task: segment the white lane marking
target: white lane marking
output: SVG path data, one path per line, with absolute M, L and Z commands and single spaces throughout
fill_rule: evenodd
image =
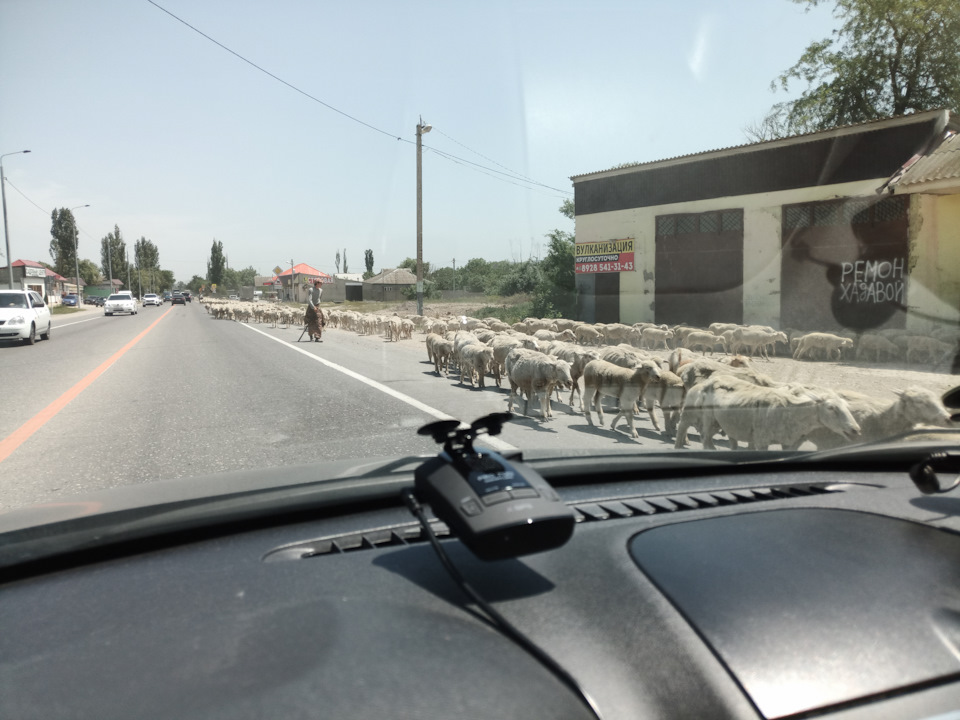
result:
M 242 327 L 260 334 L 272 340 L 284 345 L 308 358 L 314 360 L 412 406 L 417 409 L 440 420 L 458 419 L 425 404 L 414 398 L 340 365 L 313 354 L 289 342 L 276 337 L 245 323 L 239 323 Z M 476 442 L 487 446 L 497 452 L 512 452 L 518 450 L 514 446 L 494 436 L 485 435 Z
M 100 315 L 83 320 L 76 321 L 68 323 L 62 324 L 53 325 L 54 328 L 60 328 L 72 325 L 90 321 L 100 319 L 105 316 Z

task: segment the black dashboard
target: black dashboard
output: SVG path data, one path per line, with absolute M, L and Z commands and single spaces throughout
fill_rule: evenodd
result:
M 623 465 L 607 477 L 597 463 L 534 463 L 578 517 L 574 536 L 561 548 L 516 559 L 480 562 L 437 521 L 434 527 L 457 567 L 486 599 L 569 672 L 594 699 L 603 718 L 831 718 L 932 717 L 957 711 L 960 700 L 960 496 L 921 496 L 901 468 L 858 470 L 796 465 L 658 472 Z M 591 712 L 543 666 L 500 633 L 461 593 L 400 501 L 383 499 L 412 483 L 412 473 L 401 469 L 381 489 L 379 499 L 284 518 L 283 522 L 234 523 L 218 532 L 195 532 L 137 542 L 135 551 L 92 552 L 72 559 L 5 570 L 0 587 L 0 718 L 379 718 L 591 718 Z

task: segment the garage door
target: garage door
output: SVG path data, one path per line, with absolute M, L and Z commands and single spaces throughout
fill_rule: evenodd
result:
M 738 209 L 693 214 L 659 215 L 656 220 L 655 295 L 655 322 L 660 323 L 706 326 L 713 322 L 743 322 L 743 211 Z
M 859 198 L 784 206 L 782 214 L 781 303 L 781 322 L 783 327 L 812 330 L 851 329 L 857 331 L 880 327 L 903 328 L 905 321 L 906 285 L 908 254 L 908 197 L 896 196 L 881 199 Z

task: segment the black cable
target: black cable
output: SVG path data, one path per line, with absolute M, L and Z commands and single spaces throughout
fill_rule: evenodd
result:
M 511 623 L 491 605 L 470 585 L 452 562 L 434 533 L 412 489 L 407 488 L 402 491 L 403 499 L 408 508 L 417 519 L 444 567 L 462 590 L 488 617 L 500 631 L 538 661 L 574 693 L 598 720 L 602 720 L 599 708 L 583 687 L 555 660 Z

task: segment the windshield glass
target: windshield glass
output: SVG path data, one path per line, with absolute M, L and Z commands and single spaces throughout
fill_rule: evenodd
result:
M 23 293 L 11 292 L 0 292 L 0 308 L 28 308 L 26 297 Z
M 0 57 L 8 72 L 0 132 L 13 286 L 49 299 L 53 339 L 0 338 L 0 367 L 18 374 L 0 412 L 0 509 L 80 493 L 244 470 L 270 473 L 291 465 L 434 453 L 436 444 L 414 431 L 430 421 L 516 413 L 492 447 L 554 453 L 697 455 L 710 448 L 807 452 L 954 427 L 938 398 L 957 383 L 960 317 L 959 4 L 895 0 L 882 18 L 863 0 L 714 4 L 702 2 L 417 5 L 368 2 L 338 6 L 335 23 L 326 4 L 95 0 L 80 4 L 15 0 L 0 4 Z M 120 312 L 95 306 L 132 297 L 164 300 Z M 98 301 L 65 309 L 59 299 L 79 286 Z M 892 35 L 901 36 L 915 69 L 898 66 Z

